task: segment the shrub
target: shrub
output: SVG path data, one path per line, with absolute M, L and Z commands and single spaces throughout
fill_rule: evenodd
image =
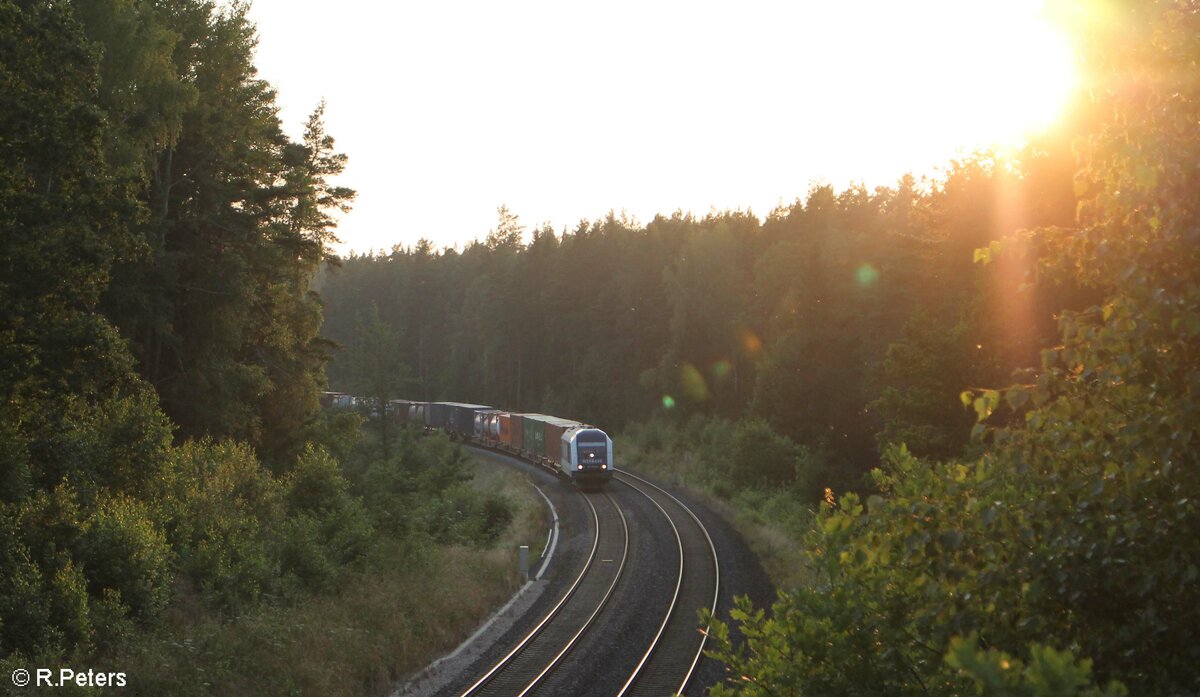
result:
M 101 498 L 93 515 L 84 524 L 78 543 L 77 555 L 84 568 L 92 595 L 102 598 L 107 590 L 116 592 L 135 618 L 146 621 L 157 615 L 169 599 L 171 575 L 171 552 L 164 533 L 152 519 L 145 506 L 135 500 L 122 496 L 107 496 Z
M 349 485 L 336 461 L 323 449 L 309 446 L 298 459 L 295 468 L 286 478 L 284 499 L 291 515 L 285 527 L 281 561 L 284 571 L 293 574 L 311 588 L 328 589 L 336 575 L 337 566 L 359 560 L 367 553 L 374 532 L 361 499 L 349 494 Z
M 159 408 L 156 395 L 150 387 L 140 385 L 131 395 L 111 395 L 93 405 L 81 409 L 78 420 L 85 425 L 79 435 L 87 447 L 84 461 L 96 486 L 124 493 L 139 498 L 147 495 L 153 482 L 161 477 L 169 456 L 172 427 L 168 419 Z
M 337 462 L 323 449 L 314 447 L 310 445 L 297 460 L 294 470 L 285 479 L 285 500 L 289 511 L 319 515 L 342 507 L 352 500 L 348 493 L 349 484 L 343 475 Z
M 299 514 L 288 518 L 282 527 L 279 543 L 280 568 L 285 577 L 285 587 L 290 587 L 294 583 L 297 587 L 292 590 L 306 589 L 320 591 L 328 591 L 334 587 L 337 576 L 337 568 L 332 559 L 327 539 L 321 528 L 321 523 L 309 515 Z M 289 582 L 289 576 L 295 581 Z
M 799 449 L 790 439 L 776 434 L 763 419 L 751 419 L 738 424 L 734 435 L 732 456 L 729 460 L 729 478 L 735 486 L 741 488 L 762 487 L 767 488 L 785 486 L 794 480 Z
M 20 538 L 14 514 L 0 505 L 0 568 L 4 568 L 0 576 L 0 655 L 20 649 L 31 652 L 50 650 L 61 645 L 63 630 L 53 619 L 50 599 L 44 588 L 45 582 L 39 565 L 31 558 L 30 551 Z
M 268 544 L 278 533 L 283 517 L 282 488 L 260 464 L 248 446 L 229 442 L 217 444 L 206 440 L 186 443 L 173 451 L 159 501 L 160 513 L 164 520 L 168 538 L 177 553 L 178 569 L 203 591 L 206 598 L 217 606 L 230 610 L 242 608 L 257 600 L 278 573 L 278 565 L 271 555 Z
M 1123 697 L 1129 692 L 1121 683 L 1112 681 L 1103 690 L 1095 686 L 1091 678 L 1092 662 L 1087 659 L 1077 660 L 1070 650 L 1059 651 L 1036 643 L 1030 645 L 1028 666 L 1005 653 L 994 649 L 979 649 L 979 636 L 974 635 L 952 641 L 945 659 L 948 665 L 959 670 L 973 680 L 979 694 L 1012 697 Z

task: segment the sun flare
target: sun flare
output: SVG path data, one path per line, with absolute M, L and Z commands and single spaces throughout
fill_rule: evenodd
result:
M 894 48 L 933 68 L 909 85 L 916 108 L 912 110 L 912 134 L 916 140 L 964 149 L 1012 145 L 1053 124 L 1061 115 L 1078 81 L 1070 41 L 1043 16 L 1041 1 L 920 3 L 904 18 L 896 17 L 902 38 Z
M 1043 13 L 1042 0 L 868 0 L 852 3 L 768 1 L 737 4 L 619 1 L 579 7 L 549 0 L 520 3 L 384 3 L 350 0 L 315 34 L 294 0 L 255 0 L 252 11 L 261 18 L 260 67 L 296 105 L 286 121 L 301 125 L 311 105 L 328 98 L 328 128 L 351 158 L 345 177 L 360 194 L 342 232 L 351 248 L 389 247 L 401 233 L 409 243 L 432 233 L 439 244 L 464 242 L 487 233 L 502 202 L 528 223 L 552 222 L 557 230 L 616 209 L 643 221 L 676 210 L 751 209 L 760 216 L 803 195 L 811 183 L 893 185 L 905 172 L 935 176 L 951 159 L 989 146 L 1011 147 L 1060 118 L 1077 82 L 1071 43 Z M 359 70 L 364 65 L 378 66 L 396 81 L 378 90 L 377 71 Z M 327 54 L 311 50 L 315 42 L 330 46 Z
M 974 3 L 965 3 L 968 37 L 975 50 L 965 51 L 961 61 L 947 61 L 948 79 L 967 88 L 956 95 L 975 117 L 973 127 L 977 138 L 991 138 L 998 143 L 1007 143 L 1048 127 L 1061 115 L 1076 82 L 1072 51 L 1066 38 L 1042 19 L 1036 7 L 1026 3 L 1015 3 L 985 9 Z M 945 32 L 953 31 L 953 27 L 945 27 Z M 965 19 L 961 13 L 955 19 Z
M 932 174 L 951 159 L 982 148 L 1017 146 L 1026 138 L 1055 123 L 1062 116 L 1078 82 L 1072 47 L 1065 34 L 1044 15 L 1041 2 L 1033 0 L 1003 2 L 926 0 L 904 3 L 824 6 L 818 15 L 804 16 L 810 27 L 794 57 L 806 88 L 791 96 L 790 110 L 817 124 L 817 129 L 834 137 L 805 144 L 807 158 L 835 163 L 824 175 L 834 184 L 865 180 L 874 184 L 891 184 L 902 173 Z

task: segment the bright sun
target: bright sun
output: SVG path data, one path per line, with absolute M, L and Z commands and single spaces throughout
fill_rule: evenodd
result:
M 989 7 L 967 2 L 953 18 L 970 26 L 966 33 L 965 60 L 947 62 L 948 80 L 965 87 L 960 96 L 974 113 L 976 136 L 989 136 L 1001 142 L 1010 141 L 1048 126 L 1060 116 L 1076 81 L 1072 52 L 1068 40 L 1039 16 L 1038 3 L 1016 2 Z M 948 33 L 955 28 L 947 26 L 942 29 Z
M 958 154 L 984 147 L 1017 145 L 1026 137 L 1053 124 L 1061 115 L 1078 81 L 1069 40 L 1044 17 L 1040 0 L 985 2 L 978 0 L 930 1 L 873 5 L 869 12 L 842 8 L 828 10 L 824 19 L 834 36 L 822 39 L 832 45 L 830 62 L 840 69 L 818 84 L 832 103 L 840 104 L 839 119 L 853 121 L 861 149 L 870 153 L 847 167 L 848 177 L 886 178 L 910 168 L 937 167 Z
M 1018 0 L 1010 2 L 963 1 L 923 4 L 922 10 L 902 24 L 911 32 L 908 48 L 919 57 L 925 57 L 932 68 L 927 87 L 918 91 L 928 104 L 924 128 L 917 124 L 918 138 L 959 143 L 960 147 L 1008 145 L 1052 124 L 1061 115 L 1077 81 L 1071 47 L 1066 37 L 1043 18 L 1040 0 Z

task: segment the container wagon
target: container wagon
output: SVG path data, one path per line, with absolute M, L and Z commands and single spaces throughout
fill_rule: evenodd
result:
M 542 414 L 524 414 L 507 412 L 485 405 L 450 402 L 419 402 L 407 400 L 389 400 L 389 413 L 394 412 L 402 423 L 422 424 L 428 429 L 445 431 L 454 438 L 510 453 L 557 473 L 585 489 L 600 487 L 612 479 L 613 463 L 613 442 L 604 431 L 578 421 Z

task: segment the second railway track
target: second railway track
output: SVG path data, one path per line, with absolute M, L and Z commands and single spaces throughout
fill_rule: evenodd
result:
M 617 472 L 611 485 L 618 489 L 605 493 L 581 494 L 596 531 L 582 570 L 557 602 L 532 628 L 518 637 L 504 655 L 460 695 L 495 695 L 523 697 L 564 693 L 624 697 L 669 695 L 687 692 L 705 647 L 705 634 L 699 629 L 698 610 L 706 609 L 715 613 L 720 585 L 720 568 L 712 538 L 693 510 L 669 492 L 629 472 Z
M 702 656 L 706 638 L 698 626 L 698 611 L 704 607 L 715 614 L 720 580 L 720 570 L 715 547 L 709 533 L 696 515 L 681 501 L 665 490 L 642 478 L 627 472 L 619 472 L 615 479 L 649 499 L 670 523 L 678 549 L 678 573 L 672 602 L 666 609 L 657 634 L 618 693 L 618 697 L 633 697 L 669 695 L 684 692 Z
M 624 570 L 629 547 L 629 530 L 624 514 L 610 495 L 604 493 L 583 495 L 592 511 L 595 524 L 595 538 L 592 550 L 582 572 L 558 604 L 507 654 L 484 675 L 463 693 L 463 697 L 494 695 L 506 697 L 527 695 L 533 692 L 541 681 L 554 670 L 583 634 L 587 631 L 610 597 Z

